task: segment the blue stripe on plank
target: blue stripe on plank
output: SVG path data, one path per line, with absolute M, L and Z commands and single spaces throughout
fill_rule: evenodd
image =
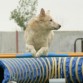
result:
M 42 55 L 39 57 L 68 57 L 68 54 L 57 54 L 50 52 L 52 53 L 48 53 L 48 55 Z M 18 54 L 17 53 L 16 58 L 29 58 L 34 56 L 30 53 L 25 53 L 23 54 Z

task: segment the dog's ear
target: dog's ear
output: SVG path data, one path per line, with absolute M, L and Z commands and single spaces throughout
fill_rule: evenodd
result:
M 40 16 L 42 17 L 45 16 L 45 10 L 42 8 L 40 12 Z

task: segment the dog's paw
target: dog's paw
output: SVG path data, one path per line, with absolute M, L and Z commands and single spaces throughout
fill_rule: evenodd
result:
M 36 50 L 34 49 L 30 51 L 35 58 L 36 52 Z
M 28 52 L 32 54 L 34 57 L 36 54 L 36 50 L 34 49 L 29 49 L 31 50 L 26 50 L 26 52 Z
M 26 49 L 26 53 L 27 52 L 33 53 L 32 54 L 34 57 L 36 55 L 36 51 L 34 47 L 35 46 L 30 45 L 27 45 Z
M 35 56 L 36 57 L 40 57 L 42 53 L 38 52 L 37 52 Z
M 36 57 L 38 57 L 44 55 L 46 56 L 48 53 L 48 48 L 47 47 L 43 47 L 36 53 Z

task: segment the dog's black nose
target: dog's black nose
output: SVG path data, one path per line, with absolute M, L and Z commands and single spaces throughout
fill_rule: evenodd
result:
M 61 27 L 61 25 L 58 26 Z

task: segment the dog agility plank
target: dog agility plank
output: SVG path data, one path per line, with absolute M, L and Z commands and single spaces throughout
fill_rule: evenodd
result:
M 27 53 L 19 53 L 21 54 L 17 53 L 19 54 L 13 53 L 5 54 L 7 53 L 3 54 L 0 54 L 0 58 L 20 58 L 31 57 L 33 55 L 30 53 L 25 54 Z
M 77 53 L 71 52 L 57 52 L 55 53 L 48 53 L 48 55 L 47 56 L 43 55 L 39 57 L 83 57 L 83 53 L 81 52 L 75 52 Z M 14 53 L 12 54 L 0 54 L 0 58 L 28 58 L 33 57 L 31 53 L 17 53 L 19 54 Z

